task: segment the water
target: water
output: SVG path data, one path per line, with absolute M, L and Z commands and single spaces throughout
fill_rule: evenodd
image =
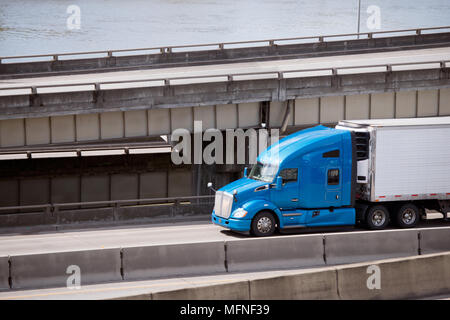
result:
M 132 48 L 159 46 L 247 40 L 356 32 L 358 4 L 357 0 L 212 0 L 35 0 L 0 0 L 0 56 Z M 369 31 L 366 24 L 368 16 L 366 10 L 371 4 L 380 7 L 381 30 L 385 30 L 450 25 L 450 0 L 361 0 L 361 31 Z M 66 21 L 70 15 L 66 12 L 69 5 L 77 5 L 81 10 L 81 22 L 79 30 L 68 30 Z

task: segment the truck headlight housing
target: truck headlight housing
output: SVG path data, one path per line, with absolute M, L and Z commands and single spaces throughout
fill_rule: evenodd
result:
M 245 217 L 248 212 L 242 208 L 240 208 L 236 209 L 233 213 L 233 217 L 236 218 L 241 218 Z

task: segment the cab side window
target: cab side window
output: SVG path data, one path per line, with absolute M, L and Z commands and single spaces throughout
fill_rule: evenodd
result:
M 337 150 L 333 150 L 328 152 L 323 153 L 322 156 L 324 158 L 339 158 L 340 156 L 340 151 L 339 149 L 335 149 Z
M 296 168 L 288 168 L 281 170 L 281 171 L 279 175 L 282 177 L 282 183 L 295 182 L 297 181 L 298 175 L 298 169 Z
M 331 169 L 329 170 L 328 171 L 328 185 L 339 185 L 339 169 Z

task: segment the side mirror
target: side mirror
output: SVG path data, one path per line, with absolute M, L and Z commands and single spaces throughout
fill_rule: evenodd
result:
M 282 187 L 282 181 L 283 181 L 281 176 L 277 176 L 276 181 L 276 189 L 280 190 Z
M 246 166 L 244 169 L 244 177 L 248 177 L 248 169 Z
M 207 184 L 207 188 L 211 189 L 212 191 L 216 192 L 216 191 L 213 187 L 213 183 L 212 182 L 208 182 Z

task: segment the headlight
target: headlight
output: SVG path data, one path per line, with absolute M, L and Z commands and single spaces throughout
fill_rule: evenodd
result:
M 245 217 L 245 216 L 248 212 L 242 208 L 240 208 L 236 209 L 233 213 L 233 217 L 237 218 L 241 218 Z

